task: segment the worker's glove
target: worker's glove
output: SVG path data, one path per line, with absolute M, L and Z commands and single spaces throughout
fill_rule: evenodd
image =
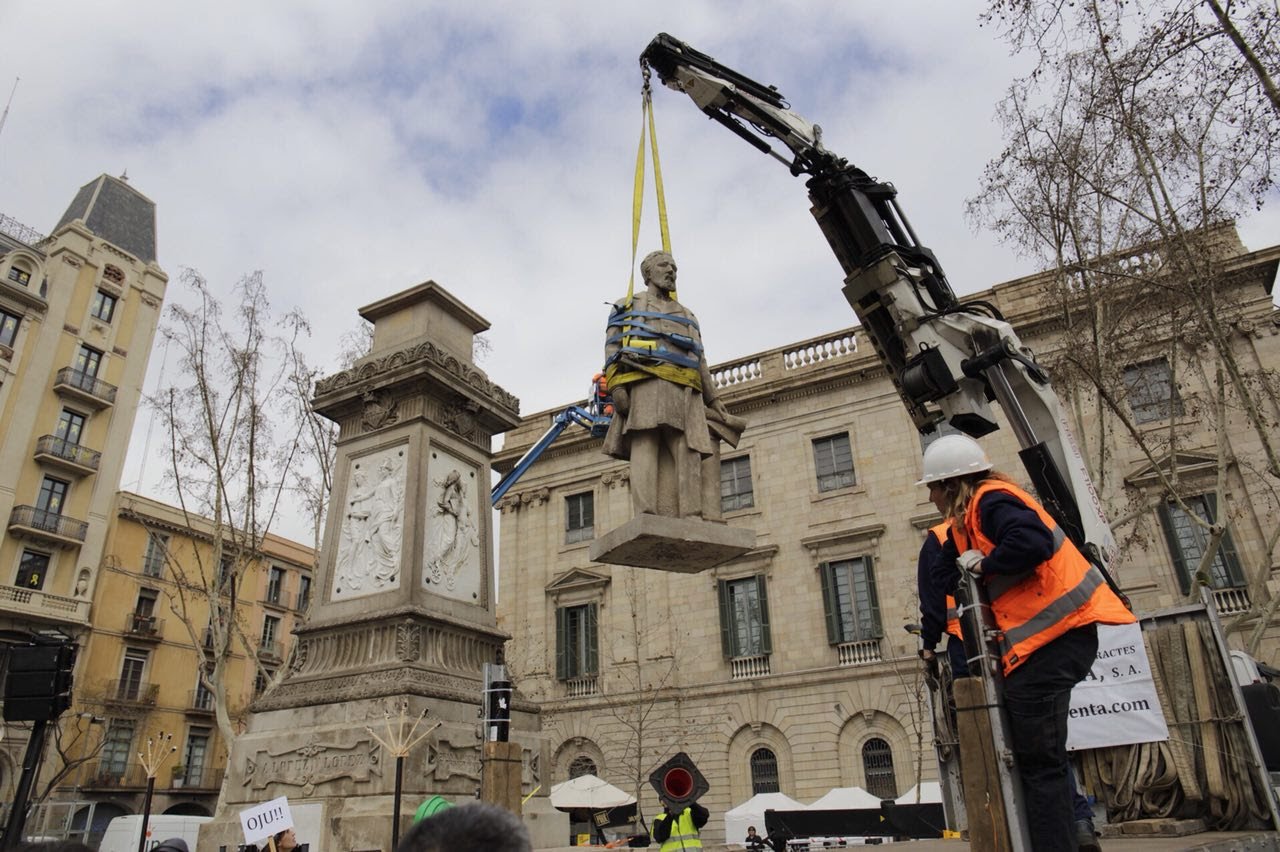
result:
M 930 689 L 937 691 L 940 681 L 940 666 L 937 654 L 935 652 L 922 649 L 919 654 L 923 662 L 925 679 Z
M 957 559 L 957 564 L 960 569 L 976 576 L 981 576 L 981 566 L 984 555 L 980 550 L 972 549 L 964 552 Z

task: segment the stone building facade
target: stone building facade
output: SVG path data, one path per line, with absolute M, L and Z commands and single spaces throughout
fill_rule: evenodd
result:
M 915 566 L 924 530 L 938 519 L 924 489 L 916 486 L 922 442 L 863 331 L 850 328 L 713 367 L 722 399 L 750 423 L 738 448 L 722 453 L 722 491 L 726 522 L 756 530 L 757 547 L 738 559 L 695 576 L 590 563 L 589 542 L 631 519 L 627 467 L 600 454 L 598 442 L 581 432 L 563 435 L 500 502 L 500 625 L 512 635 L 507 660 L 519 692 L 542 707 L 544 732 L 554 741 L 553 783 L 588 770 L 640 796 L 647 816 L 658 810 L 647 773 L 676 751 L 688 751 L 712 785 L 703 802 L 714 814 L 704 837 L 722 840 L 719 815 L 759 792 L 778 790 L 806 803 L 839 786 L 860 786 L 880 796 L 895 796 L 936 775 L 927 697 L 917 661 L 917 641 L 903 626 L 918 620 Z M 1168 472 L 1170 457 L 1147 457 L 1123 429 L 1098 430 L 1099 416 L 1088 394 L 1073 395 L 1061 387 L 1087 459 L 1109 471 L 1100 493 L 1124 546 L 1112 569 L 1141 614 L 1183 601 L 1205 537 L 1156 489 L 1156 465 Z M 1204 404 L 1214 399 L 1212 353 L 1195 339 L 1168 345 L 1135 347 L 1123 372 L 1136 429 L 1179 435 L 1172 454 L 1189 495 L 1183 506 L 1210 512 L 1214 487 L 1220 443 Z M 1259 610 L 1280 591 L 1273 576 L 1280 563 L 1267 546 L 1278 512 L 1275 479 L 1263 470 L 1257 436 L 1239 411 L 1229 411 L 1221 446 L 1225 447 L 1226 538 L 1209 574 L 1220 612 L 1242 614 Z M 1249 254 L 1229 227 L 1215 236 L 1220 265 L 1230 272 L 1230 347 L 1255 383 L 1266 422 L 1277 423 L 1276 371 L 1280 361 L 1280 315 L 1272 301 L 1280 246 Z M 1071 346 L 1047 273 L 1011 281 L 974 296 L 999 308 L 1029 346 L 1049 363 Z M 555 410 L 529 415 L 508 437 L 494 469 L 507 470 L 549 426 Z M 1005 427 L 982 441 L 998 467 L 1025 483 L 1012 432 Z M 1265 622 L 1258 657 L 1280 663 L 1280 632 Z M 1236 623 L 1230 641 L 1239 646 L 1257 621 Z

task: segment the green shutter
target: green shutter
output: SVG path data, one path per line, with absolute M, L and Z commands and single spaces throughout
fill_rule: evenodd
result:
M 1183 595 L 1189 594 L 1190 586 L 1190 572 L 1175 531 L 1170 504 L 1162 503 L 1157 506 L 1157 510 L 1168 548 Z
M 565 681 L 568 677 L 568 651 L 567 620 L 564 608 L 557 607 L 555 612 L 556 616 L 556 678 Z
M 871 638 L 878 639 L 884 637 L 873 566 L 872 556 L 863 556 L 862 560 L 867 582 Z
M 720 579 L 717 584 L 723 656 L 727 659 L 732 659 L 734 654 L 731 625 L 731 614 L 729 604 L 728 583 Z
M 772 652 L 767 593 L 765 576 L 761 574 L 756 576 L 758 592 L 761 627 L 761 644 L 760 653 L 765 654 L 771 654 Z
M 586 616 L 586 659 L 583 673 L 589 675 L 597 675 L 599 670 L 598 647 L 598 632 L 597 628 L 598 616 L 598 606 L 595 602 L 587 605 Z
M 838 644 L 842 641 L 839 617 L 839 612 L 835 592 L 836 587 L 834 575 L 834 570 L 830 562 L 823 562 L 818 566 L 824 607 L 824 616 L 829 644 Z

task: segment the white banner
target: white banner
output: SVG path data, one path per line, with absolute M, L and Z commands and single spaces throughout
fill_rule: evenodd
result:
M 1169 733 L 1159 702 L 1139 623 L 1120 625 L 1098 625 L 1099 649 L 1090 674 L 1073 689 L 1071 696 L 1067 748 L 1074 750 L 1168 740 Z
M 281 797 L 239 812 L 246 844 L 252 844 L 294 826 L 287 797 Z

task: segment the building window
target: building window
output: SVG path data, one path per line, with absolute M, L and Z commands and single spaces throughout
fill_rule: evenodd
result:
M 1184 411 L 1182 402 L 1172 379 L 1172 374 L 1167 358 L 1160 358 L 1154 360 L 1126 367 L 1123 374 L 1123 381 L 1131 410 L 1137 423 L 1146 423 L 1182 415 Z
M 253 695 L 255 699 L 261 697 L 273 679 L 275 674 L 274 670 L 270 669 L 259 668 L 255 676 Z
M 721 580 L 718 584 L 718 590 L 723 654 L 728 659 L 771 654 L 771 645 L 765 577 L 760 575 L 735 580 Z
M 1182 507 L 1175 503 L 1160 505 L 1158 511 L 1183 595 L 1190 592 L 1192 578 L 1207 548 L 1210 534 L 1208 529 L 1193 519 Z M 1216 554 L 1208 569 L 1211 588 L 1217 589 L 1242 587 L 1246 585 L 1239 558 L 1229 528 L 1224 531 Z M 1183 499 L 1203 524 L 1213 524 L 1217 517 L 1216 495 L 1211 493 Z
M 155 632 L 156 624 L 155 616 L 158 593 L 155 589 L 144 588 L 139 591 L 133 615 L 133 632 Z
M 750 460 L 749 456 L 725 460 L 721 463 L 720 476 L 722 511 L 726 512 L 741 509 L 752 508 L 754 504 Z
M 266 600 L 269 603 L 278 604 L 280 603 L 285 574 L 284 569 L 276 566 L 271 566 L 269 570 L 269 576 Z
M 594 537 L 594 516 L 593 493 L 587 492 L 566 497 L 566 530 L 565 543 L 573 543 L 589 540 Z
M 162 576 L 167 554 L 169 539 L 169 535 L 148 531 L 148 542 L 143 564 L 143 573 L 148 576 L 155 577 Z
M 885 740 L 877 737 L 868 740 L 862 747 L 862 758 L 867 791 L 881 799 L 895 799 L 898 795 L 891 748 Z
M 21 317 L 0 309 L 0 345 L 12 348 L 15 343 L 20 324 Z
M 208 748 L 212 733 L 210 728 L 193 726 L 189 730 L 183 760 L 185 770 L 182 776 L 187 786 L 199 786 L 204 774 L 208 753 Z
M 821 493 L 853 486 L 855 481 L 850 442 L 847 432 L 841 434 L 813 440 L 813 450 L 818 489 Z
M 883 634 L 878 599 L 871 557 L 865 557 L 829 562 L 819 566 L 824 604 L 825 617 L 829 642 L 835 644 L 881 638 Z
M 305 611 L 309 605 L 312 581 L 310 576 L 306 575 L 300 575 L 299 580 L 299 586 L 296 610 L 301 611 Z
M 777 761 L 776 757 L 773 751 L 767 748 L 758 748 L 750 755 L 750 768 L 753 794 L 780 792 Z
M 213 693 L 206 687 L 202 678 L 197 675 L 197 682 L 193 697 L 192 708 L 205 711 L 214 711 L 213 703 L 214 699 Z
M 276 640 L 279 630 L 280 619 L 272 616 L 264 616 L 262 633 L 261 638 L 261 646 L 268 649 Z
M 597 775 L 598 771 L 597 766 L 593 759 L 586 755 L 579 755 L 570 762 L 568 769 L 569 778 L 571 779 L 587 775 Z
M 31 275 L 30 271 L 20 267 L 15 263 L 10 269 L 8 273 L 8 279 L 24 287 L 28 286 L 30 281 Z
M 95 294 L 91 308 L 92 317 L 106 323 L 111 323 L 117 303 L 117 297 L 99 288 Z
M 79 445 L 86 420 L 85 416 L 68 409 L 63 409 L 61 414 L 55 435 L 70 444 Z
M 595 602 L 582 605 L 556 608 L 557 649 L 557 679 L 564 680 L 597 675 L 598 671 L 598 655 L 597 634 L 598 606 Z
M 69 486 L 67 482 L 59 480 L 47 476 L 43 479 L 37 502 L 37 508 L 45 512 L 56 515 L 61 515 L 63 506 Z
M 219 569 L 217 581 L 217 585 L 221 591 L 225 589 L 233 571 L 233 566 L 231 557 L 227 556 L 222 556 L 219 562 Z
M 102 359 L 102 352 L 85 345 L 81 345 L 77 355 L 74 367 L 84 378 L 89 379 L 96 378 L 101 367 Z
M 99 775 L 119 778 L 125 774 L 129 761 L 134 733 L 134 721 L 129 719 L 111 719 L 105 735 L 99 763 Z
M 140 697 L 142 690 L 143 678 L 149 654 L 146 650 L 128 648 L 125 652 L 117 694 L 117 699 L 136 701 Z
M 24 549 L 21 556 L 18 573 L 15 585 L 22 588 L 37 589 L 42 588 L 46 578 L 51 558 L 49 554 Z

